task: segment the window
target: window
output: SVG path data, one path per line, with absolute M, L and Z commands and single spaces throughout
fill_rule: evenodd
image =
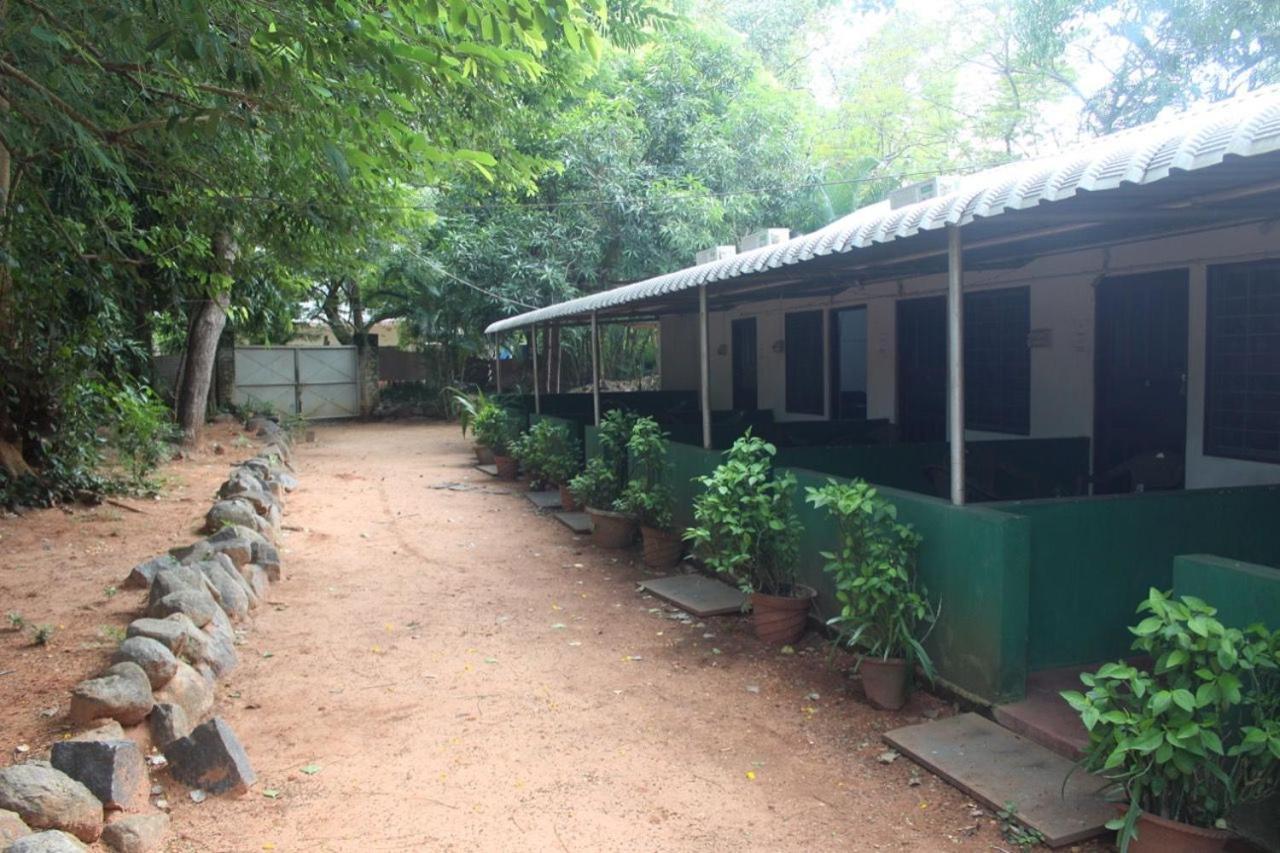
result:
M 1030 430 L 1030 352 L 1028 346 L 1030 323 L 1029 287 L 967 293 L 964 298 L 965 352 L 965 425 L 967 429 L 1026 435 Z
M 785 314 L 785 361 L 786 411 L 790 413 L 820 415 L 824 414 L 823 375 L 823 321 L 821 310 Z
M 1265 262 L 1210 266 L 1208 275 L 1208 307 L 1206 337 L 1206 385 L 1204 450 L 1205 454 L 1280 464 L 1280 262 Z

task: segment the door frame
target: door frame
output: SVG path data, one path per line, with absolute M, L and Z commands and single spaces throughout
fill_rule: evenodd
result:
M 731 407 L 736 410 L 746 408 L 740 406 L 738 397 L 740 388 L 737 379 L 737 371 L 739 354 L 737 328 L 746 328 L 746 324 L 750 324 L 752 344 L 754 348 L 751 354 L 754 377 L 754 387 L 750 390 L 756 404 L 750 409 L 755 410 L 759 408 L 759 353 L 758 322 L 755 316 L 730 319 L 730 363 Z

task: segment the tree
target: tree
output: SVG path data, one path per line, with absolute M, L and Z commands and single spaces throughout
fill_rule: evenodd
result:
M 46 484 L 72 482 L 92 459 L 74 451 L 93 445 L 93 427 L 70 416 L 89 381 L 121 382 L 142 372 L 148 349 L 149 318 L 197 304 L 202 322 L 193 323 L 181 414 L 189 433 L 199 426 L 202 358 L 239 279 L 251 276 L 263 263 L 310 265 L 354 251 L 361 229 L 341 230 L 355 219 L 375 223 L 404 204 L 412 187 L 436 184 L 466 170 L 497 186 L 526 186 L 545 166 L 491 131 L 490 116 L 513 108 L 505 99 L 512 86 L 555 73 L 569 81 L 586 73 L 608 35 L 626 36 L 647 7 L 635 2 L 612 24 L 597 0 L 427 2 L 351 0 L 341 3 L 158 0 L 145 5 L 123 0 L 3 0 L 0 21 L 7 35 L 0 56 L 0 102 L 8 114 L 0 135 L 0 270 L 0 314 L 6 325 L 0 349 L 0 435 L 10 483 L 34 470 Z M 229 265 L 223 248 L 232 242 L 246 247 Z
M 1082 122 L 1090 132 L 1103 133 L 1153 120 L 1165 107 L 1185 107 L 1196 102 L 1220 100 L 1280 80 L 1280 4 L 1250 0 L 1017 0 L 1015 4 L 1019 33 L 1027 61 L 1071 90 L 1082 105 Z M 1096 88 L 1081 80 L 1076 68 L 1084 64 L 1105 70 L 1105 78 Z

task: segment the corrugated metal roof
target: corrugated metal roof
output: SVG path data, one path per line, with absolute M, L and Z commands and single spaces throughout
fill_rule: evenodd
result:
M 1193 171 L 1221 164 L 1228 154 L 1246 158 L 1280 150 L 1280 87 L 1268 87 L 1249 94 L 1104 137 L 1054 155 L 1005 165 L 964 177 L 951 193 L 891 211 L 882 203 L 863 208 L 812 233 L 766 247 L 531 311 L 489 325 L 487 333 L 603 310 L 692 288 L 905 238 L 923 232 L 1072 198 L 1082 191 L 1096 192 L 1114 189 L 1126 183 L 1144 185 L 1167 178 L 1173 170 Z

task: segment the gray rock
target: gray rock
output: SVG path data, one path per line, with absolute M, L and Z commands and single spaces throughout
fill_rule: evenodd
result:
M 157 573 L 166 568 L 172 568 L 178 565 L 178 561 L 169 555 L 161 555 L 146 561 L 132 568 L 122 585 L 127 588 L 145 589 L 150 587 L 153 580 Z
M 164 619 L 146 618 L 138 619 L 131 622 L 126 631 L 127 638 L 138 637 L 146 637 L 161 643 L 176 657 L 184 653 L 188 640 L 189 630 L 199 630 L 185 614 L 179 613 Z
M 156 704 L 148 718 L 149 728 L 153 745 L 161 748 L 172 741 L 190 734 L 192 725 L 181 705 L 161 702 Z
M 159 570 L 153 578 L 148 597 L 149 605 L 176 591 L 185 590 L 200 590 L 205 589 L 205 584 L 199 572 L 187 565 L 179 565 Z
M 73 688 L 69 716 L 73 723 L 83 725 L 100 718 L 111 718 L 126 726 L 134 725 L 144 720 L 154 704 L 152 697 L 150 682 L 145 672 L 136 663 L 124 662 L 111 666 L 103 676 L 81 682 Z
M 257 433 L 262 430 L 274 427 L 279 431 L 279 427 L 277 423 L 264 415 L 254 415 L 245 422 L 245 432 Z
M 179 590 L 166 595 L 147 608 L 147 615 L 153 618 L 165 618 L 173 614 L 182 613 L 188 616 L 197 627 L 203 627 L 215 618 L 214 614 L 221 611 L 218 603 L 207 590 Z
M 213 505 L 206 515 L 205 529 L 209 532 L 215 532 L 225 525 L 230 524 L 242 525 L 255 530 L 263 535 L 267 535 L 264 529 L 265 524 L 252 505 L 247 501 L 237 499 L 219 500 Z
M 275 546 L 268 543 L 254 545 L 252 562 L 263 567 L 271 582 L 278 582 L 282 576 L 282 568 L 280 555 Z
M 198 788 L 212 794 L 230 793 L 244 795 L 257 779 L 245 752 L 230 726 L 220 718 L 216 717 L 196 727 L 188 737 L 174 741 L 163 749 L 174 778 L 193 788 Z
M 286 492 L 294 492 L 299 486 L 299 481 L 295 476 L 287 472 L 279 472 L 273 477 Z
M 107 720 L 96 727 L 84 730 L 71 737 L 70 741 L 85 741 L 122 740 L 126 738 L 123 728 L 116 720 Z
M 145 804 L 149 790 L 149 780 L 145 761 L 137 746 L 129 739 L 109 741 L 75 741 L 55 742 L 51 749 L 51 763 L 54 768 L 81 783 L 108 809 L 133 810 Z
M 130 661 L 138 665 L 146 674 L 153 690 L 162 686 L 171 678 L 176 670 L 177 658 L 163 643 L 147 637 L 129 637 L 119 646 L 112 659 L 113 663 Z
M 246 485 L 234 488 L 227 494 L 221 496 L 227 500 L 234 500 L 245 501 L 252 505 L 257 515 L 265 517 L 269 515 L 273 508 L 278 509 L 279 503 L 266 487 L 255 485 L 251 487 Z
M 238 573 L 235 580 L 230 576 L 235 572 L 228 573 L 218 561 L 206 561 L 195 565 L 209 582 L 214 592 L 214 597 L 225 613 L 235 621 L 241 621 L 247 617 L 249 608 L 248 597 L 238 580 Z
M 252 555 L 253 542 L 247 539 L 241 539 L 231 538 L 210 544 L 218 554 L 224 555 L 237 567 L 251 561 Z
M 214 702 L 214 693 L 210 684 L 191 665 L 180 661 L 174 677 L 163 687 L 155 693 L 155 703 L 181 706 L 189 722 L 194 722 L 204 718 L 212 709 Z
M 212 544 L 235 539 L 241 539 L 246 540 L 253 544 L 269 544 L 267 539 L 254 529 L 240 525 L 229 525 L 208 537 L 208 542 Z
M 105 827 L 102 836 L 102 841 L 107 848 L 115 853 L 153 853 L 162 849 L 170 829 L 170 816 L 162 812 L 157 813 L 134 815 L 115 820 Z
M 226 554 L 218 554 L 216 561 L 223 574 L 233 583 L 239 587 L 248 598 L 250 609 L 256 608 L 259 602 L 256 594 L 248 582 L 239 573 L 237 564 L 232 561 Z
M 265 600 L 268 593 L 270 579 L 266 570 L 261 566 L 255 563 L 249 563 L 239 568 L 239 573 L 246 581 L 260 600 Z
M 31 834 L 31 831 L 16 812 L 5 809 L 0 809 L 0 850 L 5 849 L 9 843 L 21 837 Z
M 78 853 L 89 850 L 72 835 L 58 830 L 48 830 L 23 837 L 14 842 L 4 849 L 4 853 Z
M 16 812 L 24 823 L 33 830 L 58 829 L 70 832 L 82 841 L 93 842 L 101 834 L 103 817 L 102 805 L 85 786 L 52 767 L 30 764 L 21 764 L 0 768 L 0 808 Z

